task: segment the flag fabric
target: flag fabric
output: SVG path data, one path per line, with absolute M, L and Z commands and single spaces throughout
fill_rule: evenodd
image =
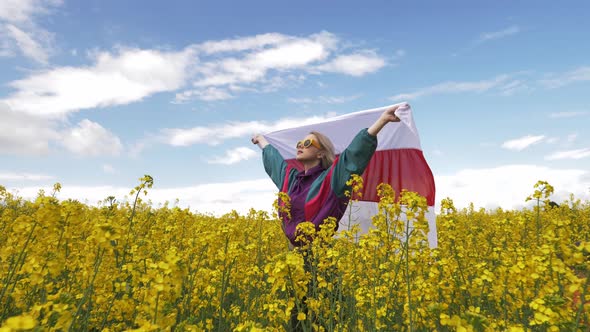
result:
M 416 192 L 425 197 L 429 208 L 427 215 L 430 230 L 428 236 L 429 244 L 432 248 L 437 246 L 436 226 L 434 209 L 435 201 L 435 187 L 434 178 L 422 152 L 418 131 L 413 118 L 411 106 L 407 103 L 401 103 L 395 113 L 401 121 L 388 123 L 377 135 L 378 143 L 376 151 L 362 176 L 364 185 L 361 201 L 354 204 L 345 214 L 340 221 L 340 225 L 347 225 L 350 219 L 360 224 L 362 232 L 367 232 L 371 225 L 371 217 L 378 212 L 377 204 L 378 200 L 376 187 L 381 183 L 390 184 L 398 196 L 402 189 Z M 296 142 L 302 139 L 312 131 L 316 131 L 328 136 L 334 145 L 337 154 L 343 151 L 361 129 L 370 127 L 386 109 L 395 105 L 381 107 L 352 113 L 326 119 L 317 123 L 276 131 L 263 135 L 280 153 L 289 164 L 301 170 L 302 166 L 296 159 Z

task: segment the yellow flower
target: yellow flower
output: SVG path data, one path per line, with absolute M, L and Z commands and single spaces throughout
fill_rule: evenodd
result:
M 27 315 L 21 315 L 23 316 L 19 316 L 8 318 L 3 326 L 3 327 L 16 330 L 24 330 L 33 329 L 37 324 L 36 320 L 32 317 Z

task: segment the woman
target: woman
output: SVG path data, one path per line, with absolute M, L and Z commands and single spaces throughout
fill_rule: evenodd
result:
M 387 123 L 401 121 L 394 113 L 400 105 L 396 105 L 385 110 L 377 121 L 368 128 L 362 129 L 355 137 L 347 148 L 336 159 L 333 146 L 328 138 L 317 132 L 312 131 L 301 141 L 297 142 L 297 149 L 296 160 L 302 163 L 304 168 L 301 172 L 289 166 L 277 149 L 270 145 L 262 135 L 254 135 L 251 142 L 258 145 L 263 151 L 263 162 L 266 171 L 280 191 L 288 193 L 291 202 L 290 219 L 283 215 L 284 231 L 293 246 L 303 245 L 296 240 L 297 234 L 296 229 L 298 224 L 305 221 L 313 222 L 317 230 L 327 217 L 334 217 L 337 221 L 343 216 L 349 200 L 345 195 L 345 191 L 350 189 L 346 184 L 352 174 L 362 175 L 377 147 L 377 135 Z

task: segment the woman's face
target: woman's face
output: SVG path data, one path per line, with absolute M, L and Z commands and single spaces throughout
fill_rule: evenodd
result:
M 307 140 L 313 141 L 313 144 L 311 144 L 307 147 L 304 147 L 303 144 L 299 144 L 297 147 L 296 156 L 296 160 L 303 162 L 306 161 L 311 161 L 321 159 L 320 149 L 316 146 L 319 146 L 319 143 L 316 137 L 312 134 L 308 134 L 306 137 L 301 140 L 301 143 L 305 142 Z

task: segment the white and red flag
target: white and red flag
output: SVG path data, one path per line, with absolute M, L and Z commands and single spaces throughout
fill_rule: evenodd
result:
M 401 103 L 395 113 L 400 118 L 401 122 L 392 122 L 387 125 L 379 132 L 377 149 L 363 175 L 364 185 L 362 200 L 354 204 L 351 211 L 347 211 L 341 220 L 339 225 L 347 225 L 349 219 L 359 223 L 364 233 L 371 227 L 371 217 L 378 212 L 377 206 L 378 198 L 376 188 L 380 183 L 389 183 L 398 195 L 404 189 L 418 193 L 426 198 L 429 208 L 427 216 L 429 223 L 429 230 L 428 238 L 430 247 L 437 247 L 436 225 L 434 209 L 435 201 L 435 185 L 433 175 L 424 157 L 421 147 L 418 132 L 412 114 L 411 106 L 407 103 Z M 393 105 L 366 110 L 326 119 L 320 122 L 277 131 L 263 135 L 280 153 L 286 161 L 298 169 L 302 169 L 301 164 L 295 160 L 296 156 L 295 144 L 312 131 L 316 131 L 328 136 L 334 145 L 337 154 L 344 150 L 361 129 L 370 127 L 380 116 L 385 110 Z

